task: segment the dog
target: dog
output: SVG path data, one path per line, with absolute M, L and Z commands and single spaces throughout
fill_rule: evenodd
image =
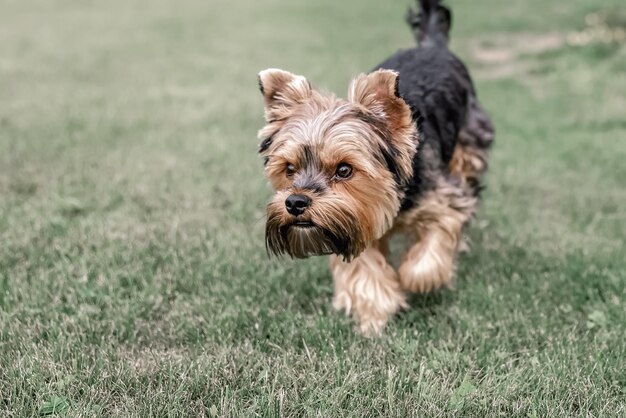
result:
M 367 74 L 358 75 L 350 84 L 346 100 L 314 89 L 305 77 L 277 69 L 267 69 L 259 73 L 258 80 L 264 103 L 265 126 L 259 131 L 260 145 L 259 152 L 264 162 L 264 172 L 276 193 L 267 206 L 266 249 L 272 255 L 288 255 L 296 259 L 329 254 L 334 286 L 333 307 L 354 317 L 361 332 L 368 335 L 380 333 L 390 318 L 407 305 L 408 294 L 429 292 L 452 284 L 457 254 L 461 248 L 463 230 L 475 213 L 494 132 L 493 124 L 479 102 L 466 66 L 448 48 L 451 11 L 438 0 L 418 0 L 417 10 L 409 9 L 406 19 L 415 34 L 417 47 L 397 52 Z M 397 271 L 388 261 L 390 236 L 400 232 L 407 234 L 411 243 Z

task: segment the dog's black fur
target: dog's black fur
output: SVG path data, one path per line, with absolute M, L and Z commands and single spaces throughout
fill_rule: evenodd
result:
M 437 0 L 418 0 L 418 12 L 410 9 L 406 19 L 413 30 L 418 43 L 418 47 L 400 51 L 378 65 L 375 69 L 390 69 L 399 73 L 398 93 L 410 106 L 420 134 L 420 140 L 414 162 L 414 171 L 412 179 L 405 188 L 405 197 L 400 211 L 414 207 L 423 193 L 434 188 L 437 180 L 441 175 L 447 176 L 448 167 L 456 145 L 460 139 L 466 141 L 466 145 L 485 149 L 490 147 L 493 140 L 494 130 L 489 118 L 479 104 L 474 87 L 467 68 L 448 48 L 448 36 L 451 23 L 451 12 Z M 481 189 L 476 186 L 476 193 Z

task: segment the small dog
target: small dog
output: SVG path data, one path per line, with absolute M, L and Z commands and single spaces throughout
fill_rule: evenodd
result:
M 462 231 L 476 210 L 481 178 L 487 167 L 487 155 L 494 136 L 493 124 L 479 103 L 469 74 L 463 63 L 448 50 L 448 34 L 451 23 L 451 12 L 437 0 L 419 0 L 417 12 L 410 9 L 406 19 L 414 31 L 419 47 L 398 52 L 367 74 L 361 74 L 350 83 L 347 100 L 314 90 L 306 78 L 277 69 L 266 69 L 259 74 L 259 85 L 264 98 L 266 125 L 258 133 L 262 140 L 259 151 L 264 160 L 265 173 L 276 193 L 267 207 L 266 246 L 269 253 L 300 258 L 329 254 L 334 284 L 333 307 L 353 314 L 364 334 L 379 333 L 391 316 L 406 306 L 407 293 L 428 292 L 451 284 L 455 269 L 455 259 L 462 243 Z M 405 232 L 412 242 L 397 272 L 387 261 L 389 236 L 397 232 Z

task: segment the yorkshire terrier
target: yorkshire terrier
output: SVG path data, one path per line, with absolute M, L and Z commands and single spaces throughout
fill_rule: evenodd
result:
M 468 70 L 448 49 L 448 35 L 451 23 L 451 12 L 437 0 L 419 0 L 417 11 L 409 10 L 407 20 L 414 32 L 418 46 L 395 54 L 367 74 L 361 74 L 351 82 L 346 100 L 315 90 L 306 78 L 277 69 L 266 69 L 259 74 L 259 85 L 264 98 L 266 124 L 258 133 L 262 140 L 259 151 L 264 160 L 265 173 L 276 193 L 267 207 L 266 246 L 269 253 L 300 258 L 329 254 L 334 284 L 333 306 L 354 316 L 362 333 L 379 333 L 390 317 L 407 305 L 407 294 L 428 292 L 451 284 L 455 270 L 455 260 L 462 245 L 462 230 L 475 212 L 481 187 L 481 178 L 487 167 L 487 156 L 494 137 L 494 129 L 488 116 L 479 104 Z M 387 261 L 390 235 L 403 231 L 412 242 L 397 271 Z

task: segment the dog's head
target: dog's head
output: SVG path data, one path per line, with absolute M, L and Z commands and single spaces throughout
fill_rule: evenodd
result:
M 315 255 L 338 254 L 348 260 L 356 256 L 374 240 L 380 238 L 391 226 L 400 206 L 404 186 L 412 175 L 412 162 L 417 146 L 417 132 L 408 104 L 397 95 L 398 74 L 392 71 L 382 70 L 356 77 L 350 85 L 347 101 L 314 90 L 305 78 L 277 69 L 267 69 L 259 74 L 260 89 L 264 97 L 266 126 L 258 132 L 262 140 L 259 151 L 264 160 L 266 175 L 276 192 L 267 207 L 266 244 L 268 251 L 276 255 L 287 253 L 292 257 L 303 258 Z

